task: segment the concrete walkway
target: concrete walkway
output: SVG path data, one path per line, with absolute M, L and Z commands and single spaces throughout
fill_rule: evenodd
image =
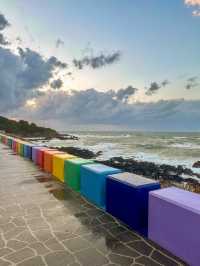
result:
M 180 265 L 185 265 L 169 254 L 154 246 L 148 241 L 143 239 L 136 234 L 130 231 L 124 226 L 111 217 L 87 202 L 78 195 L 66 188 L 61 184 L 45 173 L 39 170 L 34 164 L 23 158 L 15 155 L 7 147 L 0 144 L 0 266 L 12 265 L 27 266 L 64 266 L 68 265 L 75 266 L 81 265 L 86 266 L 142 265 L 152 266 L 167 265 L 171 266 Z

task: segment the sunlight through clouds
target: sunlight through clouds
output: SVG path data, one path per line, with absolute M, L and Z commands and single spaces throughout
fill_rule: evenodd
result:
M 200 0 L 185 0 L 185 4 L 188 6 L 192 6 L 195 7 L 195 10 L 193 10 L 192 15 L 196 17 L 200 17 Z

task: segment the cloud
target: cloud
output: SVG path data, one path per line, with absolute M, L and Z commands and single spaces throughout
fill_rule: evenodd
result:
M 50 84 L 51 88 L 56 89 L 60 89 L 63 85 L 63 81 L 60 79 L 55 79 L 57 80 L 53 80 Z
M 200 0 L 185 0 L 185 4 L 191 6 L 200 6 Z
M 85 56 L 81 59 L 77 60 L 78 59 L 74 59 L 73 62 L 74 66 L 79 69 L 83 69 L 86 66 L 88 66 L 94 69 L 100 68 L 107 65 L 110 65 L 120 60 L 121 54 L 119 51 L 108 54 L 103 54 L 103 53 L 98 56 Z
M 146 95 L 150 95 L 148 96 L 152 95 L 158 91 L 161 87 L 157 82 L 152 82 L 150 85 L 150 86 L 146 92 Z
M 194 10 L 192 13 L 193 16 L 198 17 L 200 16 L 200 10 Z
M 163 80 L 160 84 L 156 82 L 152 82 L 150 85 L 150 86 L 147 90 L 145 94 L 149 96 L 153 95 L 153 94 L 157 93 L 160 88 L 165 87 L 170 84 L 169 80 L 165 79 L 166 80 Z
M 57 39 L 55 44 L 56 48 L 60 48 L 59 47 L 64 45 L 64 41 L 59 38 Z
M 1 32 L 0 35 L 0 45 L 8 45 L 9 43 L 5 38 L 3 34 Z
M 118 91 L 113 94 L 113 95 L 115 98 L 116 99 L 123 102 L 128 102 L 129 98 L 135 94 L 138 90 L 138 89 L 131 86 L 126 87 L 124 90 L 123 88 L 118 90 Z
M 194 11 L 193 9 L 192 15 L 196 17 L 199 17 L 200 15 L 200 0 L 186 0 L 184 1 L 186 5 L 192 7 L 196 9 Z
M 45 58 L 40 54 L 30 49 L 24 49 L 20 48 L 18 49 L 19 53 L 15 53 L 9 49 L 4 48 L 0 46 L 0 112 L 6 111 L 6 110 L 18 108 L 24 104 L 27 99 L 35 97 L 40 97 L 42 93 L 37 90 L 49 83 L 50 79 L 52 79 L 54 75 L 54 71 L 57 69 L 62 69 L 63 67 L 62 63 L 56 57 Z
M 16 110 L 22 107 L 26 103 L 28 99 L 37 98 L 41 97 L 43 94 L 39 89 L 43 88 L 44 86 L 49 84 L 50 80 L 54 79 L 55 71 L 59 71 L 67 68 L 67 64 L 61 61 L 54 56 L 48 58 L 44 58 L 41 54 L 33 50 L 28 48 L 24 49 L 18 47 L 18 52 L 15 52 L 10 49 L 0 46 L 0 112 L 6 112 L 9 110 Z M 0 14 L 0 44 L 3 45 L 9 44 L 8 43 L 1 32 L 7 28 L 10 24 L 9 23 L 3 14 Z M 62 85 L 58 81 L 53 83 L 54 86 L 58 86 Z
M 49 59 L 49 63 L 54 66 L 59 68 L 60 69 L 66 69 L 68 67 L 67 63 L 63 62 L 59 60 L 54 56 L 51 56 Z
M 10 26 L 9 22 L 7 20 L 4 15 L 0 13 L 0 31 L 2 31 L 9 26 Z M 0 35 L 0 45 L 8 45 L 9 43 L 5 38 L 3 34 L 1 32 Z
M 65 91 L 51 91 L 37 99 L 37 103 L 38 109 L 34 109 L 31 115 L 35 120 L 44 120 L 48 123 L 60 123 L 60 125 L 112 125 L 122 127 L 129 127 L 134 129 L 143 130 L 199 130 L 200 110 L 200 100 L 192 101 L 186 101 L 182 99 L 178 100 L 171 100 L 146 103 L 136 102 L 129 104 L 128 103 L 113 97 L 112 91 L 100 92 L 94 89 L 89 89 L 85 91 L 63 92 Z M 23 114 L 28 113 L 23 111 Z
M 185 87 L 188 91 L 189 90 L 196 87 L 200 85 L 198 82 L 198 77 L 196 76 L 192 76 L 194 77 L 191 77 L 187 79 L 187 83 Z
M 0 31 L 4 30 L 6 27 L 10 26 L 9 22 L 7 20 L 4 15 L 0 13 Z
M 161 82 L 161 86 L 164 87 L 170 84 L 170 81 L 166 79 L 167 80 L 165 80 Z

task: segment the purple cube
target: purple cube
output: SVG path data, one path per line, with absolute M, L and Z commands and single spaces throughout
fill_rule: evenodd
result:
M 172 253 L 176 256 L 179 257 L 192 266 L 200 266 L 200 249 L 199 251 L 200 243 L 200 195 L 180 189 L 173 187 L 150 192 L 149 199 L 149 226 L 148 237 L 153 241 Z

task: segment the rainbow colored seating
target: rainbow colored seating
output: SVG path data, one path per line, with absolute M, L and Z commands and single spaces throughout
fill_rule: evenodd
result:
M 37 154 L 38 149 L 40 149 L 44 147 L 42 146 L 39 145 L 32 147 L 32 160 L 36 165 L 37 163 L 37 156 L 38 152 Z
M 173 187 L 170 188 L 167 188 L 158 190 L 150 193 L 149 204 L 149 230 L 148 237 L 159 245 L 172 253 L 176 256 L 181 258 L 191 266 L 200 266 L 200 254 L 199 250 L 200 244 L 200 195 L 198 194 L 187 191 Z
M 81 176 L 80 171 L 82 165 L 85 165 L 94 163 L 94 161 L 90 160 L 88 160 L 80 158 L 75 158 L 77 159 L 72 159 L 65 161 L 64 170 L 64 181 L 69 187 L 78 192 L 80 192 L 80 180 Z
M 119 173 L 120 174 L 109 175 L 106 181 L 106 210 L 112 215 L 116 217 L 131 228 L 136 231 L 142 235 L 147 236 L 148 228 L 148 203 L 149 191 L 155 190 L 160 188 L 160 184 L 154 180 L 150 179 L 130 173 L 129 172 Z
M 105 197 L 106 197 L 105 193 L 106 187 L 105 189 L 106 184 L 106 180 L 107 176 L 113 174 L 122 172 L 121 171 L 121 170 L 101 164 L 94 163 L 96 164 L 83 165 L 81 168 L 81 194 L 87 198 L 90 201 L 95 204 L 99 207 L 105 209 Z
M 49 172 L 47 173 L 52 173 L 53 171 L 53 155 L 56 154 L 63 154 L 65 153 L 60 151 L 54 150 L 45 150 L 44 153 L 44 166 L 43 164 L 44 171 Z
M 65 153 L 63 154 L 53 154 L 53 165 L 52 174 L 62 182 L 64 182 L 64 161 L 68 159 L 76 158 L 78 157 Z
M 43 170 L 44 166 L 44 152 L 47 151 L 55 151 L 53 149 L 47 148 L 46 147 L 44 148 L 38 149 L 37 152 L 37 163 Z

